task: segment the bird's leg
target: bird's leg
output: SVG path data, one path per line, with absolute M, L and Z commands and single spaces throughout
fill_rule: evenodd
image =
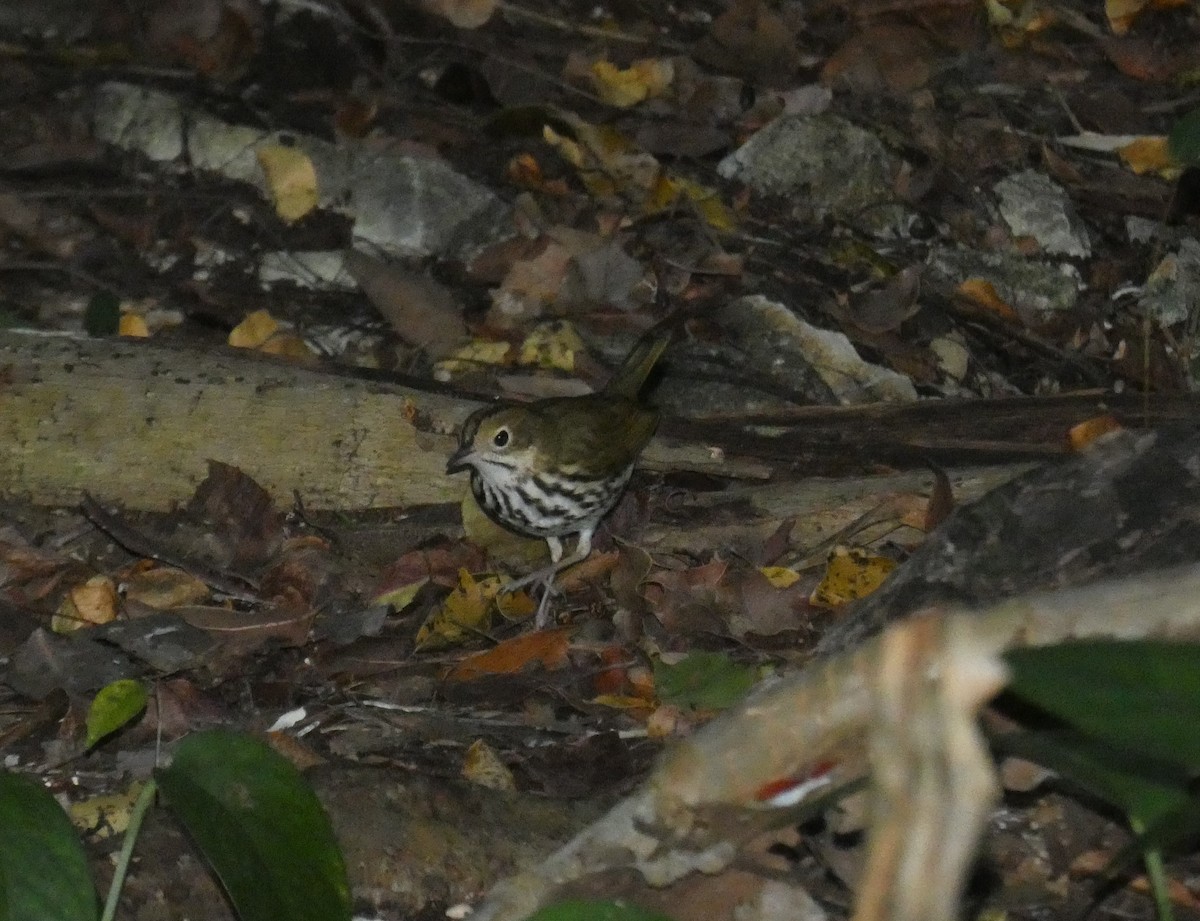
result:
M 540 630 L 549 626 L 551 622 L 550 601 L 555 592 L 553 586 L 554 574 L 550 573 L 542 584 L 542 591 L 534 621 L 534 629 Z
M 553 592 L 553 581 L 558 572 L 583 560 L 590 554 L 594 529 L 587 529 L 579 533 L 575 549 L 570 555 L 564 558 L 562 541 L 557 537 L 551 536 L 546 538 L 552 562 L 549 566 L 540 568 L 524 577 L 507 584 L 502 590 L 506 593 L 511 593 L 522 587 L 541 582 L 543 590 L 535 618 L 535 628 L 540 629 L 549 624 L 549 600 Z

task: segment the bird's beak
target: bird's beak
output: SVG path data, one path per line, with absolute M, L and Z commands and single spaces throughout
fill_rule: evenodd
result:
M 473 452 L 470 444 L 461 446 L 448 460 L 446 467 L 446 473 L 451 474 L 465 469 L 470 466 L 470 462 Z

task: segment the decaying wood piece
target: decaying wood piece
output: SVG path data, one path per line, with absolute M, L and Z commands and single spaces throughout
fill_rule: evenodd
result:
M 297 489 L 312 508 L 349 508 L 456 500 L 462 488 L 444 475 L 444 458 L 452 446 L 451 432 L 471 404 L 427 389 L 370 383 L 265 360 L 223 349 L 201 352 L 121 339 L 87 340 L 4 333 L 0 339 L 0 491 L 48 504 L 72 504 L 85 491 L 99 499 L 133 508 L 161 510 L 186 499 L 206 474 L 208 458 L 241 467 L 286 506 Z
M 286 506 L 298 491 L 308 508 L 344 510 L 459 501 L 466 490 L 462 479 L 445 475 L 445 461 L 455 446 L 454 431 L 480 403 L 429 381 L 385 382 L 279 362 L 244 351 L 220 348 L 202 352 L 129 339 L 80 339 L 3 331 L 0 335 L 0 494 L 47 504 L 75 504 L 83 493 L 133 509 L 162 510 L 187 500 L 213 459 L 241 468 Z M 772 466 L 696 441 L 689 443 L 658 439 L 647 453 L 646 466 L 760 480 L 771 477 Z
M 187 499 L 213 459 L 242 468 L 286 506 L 298 491 L 309 508 L 355 509 L 459 501 L 464 489 L 461 479 L 444 476 L 444 461 L 454 446 L 453 431 L 479 403 L 428 381 L 385 382 L 283 363 L 224 347 L 203 352 L 123 339 L 77 339 L 3 331 L 0 335 L 0 494 L 22 496 L 44 504 L 74 504 L 83 492 L 128 508 L 162 510 Z M 919 404 L 912 406 L 808 407 L 751 419 L 699 423 L 669 419 L 643 456 L 643 467 L 663 471 L 690 470 L 767 485 L 761 497 L 745 496 L 752 505 L 780 512 L 780 498 L 799 507 L 829 506 L 830 484 L 805 482 L 813 476 L 837 476 L 833 491 L 866 506 L 909 485 L 870 475 L 885 463 L 921 466 L 928 457 L 955 468 L 1063 456 L 1065 428 L 1110 408 L 1130 424 L 1149 424 L 1194 413 L 1200 404 L 1194 397 L 1156 397 L 1145 402 L 1093 393 L 1040 399 Z M 969 471 L 962 495 L 973 496 L 1003 475 L 984 471 L 977 482 Z
M 1025 472 L 972 504 L 960 506 L 877 591 L 855 604 L 822 636 L 818 651 L 826 655 L 850 648 L 888 623 L 915 610 L 936 605 L 988 606 L 1000 599 L 1045 588 L 1081 585 L 1103 579 L 1200 561 L 1200 428 L 1193 424 L 1154 432 L 1117 432 L 1097 441 L 1087 450 L 1057 464 Z
M 867 773 L 873 739 L 897 718 L 888 702 L 899 684 L 936 674 L 956 703 L 947 709 L 940 687 L 916 695 L 932 742 L 925 748 L 944 763 L 964 753 L 971 762 L 972 740 L 964 737 L 972 712 L 998 684 L 994 658 L 1008 648 L 1095 637 L 1193 639 L 1200 637 L 1200 566 L 1190 566 L 1086 587 L 1017 598 L 983 611 L 932 611 L 893 627 L 854 650 L 826 659 L 759 689 L 743 702 L 664 754 L 655 771 L 637 791 L 537 867 L 499 884 L 472 916 L 479 921 L 517 921 L 553 899 L 561 887 L 593 874 L 619 869 L 635 869 L 651 885 L 662 886 L 694 872 L 714 873 L 731 864 L 741 845 L 763 829 L 787 818 L 770 805 L 791 780 L 804 795 L 788 807 L 799 808 L 816 796 Z M 931 841 L 930 848 L 956 848 L 955 854 L 939 854 L 941 892 L 927 892 L 908 904 L 916 910 L 941 898 L 951 911 L 981 825 L 977 816 L 960 832 Z M 951 802 L 977 795 L 985 815 L 994 779 L 980 774 L 978 762 L 966 764 Z M 930 880 L 887 859 L 891 845 L 885 839 L 880 877 L 928 887 Z M 947 802 L 936 802 L 930 828 L 946 828 Z M 909 656 L 909 672 L 886 661 L 915 646 L 921 654 Z M 912 790 L 924 788 L 917 777 L 889 781 Z M 913 915 L 867 912 L 860 917 L 898 919 Z
M 242 468 L 286 506 L 297 491 L 310 509 L 355 509 L 459 501 L 464 483 L 444 474 L 444 461 L 454 446 L 453 431 L 479 403 L 425 380 L 385 382 L 278 362 L 238 350 L 219 348 L 203 352 L 123 339 L 81 339 L 0 332 L 0 493 L 48 504 L 74 504 L 84 492 L 127 508 L 162 510 L 187 499 L 213 459 Z M 1010 474 L 1004 470 L 974 470 L 973 465 L 1062 456 L 1065 428 L 1111 405 L 1135 424 L 1195 412 L 1196 402 L 1165 397 L 1140 411 L 1128 400 L 1095 393 L 1026 401 L 983 401 L 967 409 L 956 404 L 801 408 L 789 413 L 718 424 L 668 419 L 642 459 L 649 471 L 693 470 L 743 481 L 748 507 L 781 517 L 808 509 L 856 505 L 857 510 L 825 524 L 826 535 L 890 493 L 912 488 L 914 473 L 860 475 L 890 461 L 921 465 L 927 456 L 957 467 L 964 478 L 959 496 L 972 497 Z M 809 480 L 821 474 L 837 476 L 836 482 Z M 800 545 L 812 543 L 816 533 L 795 538 Z
M 428 381 L 382 382 L 274 361 L 243 351 L 221 348 L 203 352 L 126 339 L 80 339 L 0 332 L 0 493 L 46 504 L 74 504 L 84 494 L 131 509 L 162 510 L 187 500 L 213 459 L 238 467 L 259 482 L 280 504 L 289 505 L 297 491 L 310 509 L 354 509 L 461 501 L 465 487 L 462 479 L 445 475 L 445 461 L 455 446 L 454 431 L 479 403 Z M 736 461 L 714 458 L 706 446 L 662 446 L 657 449 L 682 467 L 735 476 L 747 474 Z M 751 466 L 749 475 L 766 478 L 770 468 Z
M 872 784 L 871 824 L 866 863 L 858 893 L 854 921 L 950 921 L 961 916 L 958 907 L 978 843 L 1001 790 L 988 746 L 977 725 L 976 714 L 1004 685 L 1007 672 L 993 649 L 987 649 L 969 623 L 961 618 L 920 617 L 886 633 L 880 644 L 880 665 L 868 738 Z

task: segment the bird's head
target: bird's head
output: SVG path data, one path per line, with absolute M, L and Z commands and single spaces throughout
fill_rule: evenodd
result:
M 489 407 L 478 411 L 467 419 L 460 434 L 459 447 L 449 459 L 446 468 L 448 474 L 470 468 L 485 476 L 491 473 L 526 471 L 533 466 L 537 453 L 536 421 L 527 410 L 520 407 Z

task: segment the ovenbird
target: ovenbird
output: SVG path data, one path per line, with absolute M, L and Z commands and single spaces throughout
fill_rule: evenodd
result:
M 525 404 L 484 407 L 467 419 L 460 434 L 458 449 L 447 462 L 447 473 L 469 469 L 471 490 L 481 509 L 495 522 L 522 535 L 546 539 L 552 564 L 506 586 L 505 592 L 541 580 L 545 586 L 535 623 L 539 628 L 546 625 L 552 579 L 559 570 L 587 558 L 598 522 L 617 504 L 630 478 L 636 460 L 656 429 L 658 413 L 638 403 L 638 394 L 671 337 L 668 331 L 645 338 L 635 346 L 603 391 L 585 396 L 548 398 Z M 563 537 L 578 534 L 575 552 L 564 558 Z

